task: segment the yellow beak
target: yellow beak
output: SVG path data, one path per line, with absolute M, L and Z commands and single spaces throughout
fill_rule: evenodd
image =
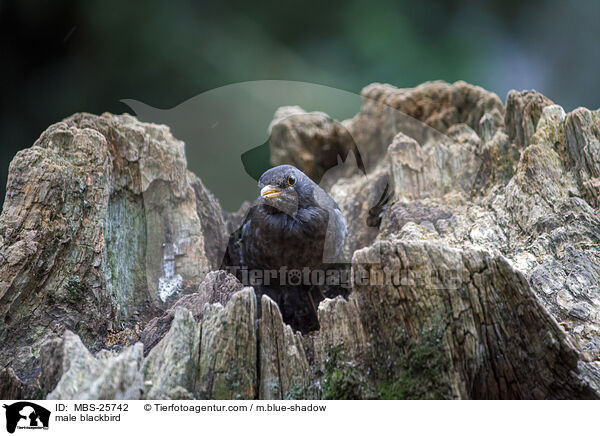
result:
M 282 193 L 283 189 L 276 187 L 272 185 L 268 185 L 261 189 L 261 190 L 260 194 L 262 198 L 269 199 L 278 197 Z

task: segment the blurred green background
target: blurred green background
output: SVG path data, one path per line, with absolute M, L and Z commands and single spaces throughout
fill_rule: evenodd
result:
M 574 1 L 459 0 L 435 1 L 274 1 L 251 2 L 239 0 L 209 3 L 203 1 L 27 0 L 0 0 L 0 36 L 2 103 L 0 121 L 0 203 L 3 199 L 9 162 L 18 150 L 30 146 L 47 126 L 77 111 L 97 113 L 129 111 L 119 100 L 129 97 L 159 108 L 168 108 L 209 89 L 240 81 L 270 79 L 298 80 L 326 85 L 358 93 L 364 85 L 378 80 L 406 88 L 434 78 L 449 81 L 462 79 L 494 91 L 504 100 L 508 89 L 537 89 L 569 111 L 577 106 L 600 107 L 600 2 Z

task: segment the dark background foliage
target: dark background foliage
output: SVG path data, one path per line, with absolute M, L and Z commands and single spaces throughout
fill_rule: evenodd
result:
M 47 126 L 77 111 L 122 113 L 129 109 L 118 100 L 129 97 L 159 108 L 168 108 L 204 91 L 238 81 L 270 79 L 299 80 L 327 85 L 358 93 L 363 86 L 376 80 L 407 88 L 432 79 L 452 81 L 461 79 L 495 91 L 504 100 L 507 90 L 535 88 L 569 110 L 579 105 L 594 108 L 600 107 L 600 43 L 600 2 L 584 1 L 453 0 L 407 1 L 273 1 L 251 2 L 240 0 L 221 2 L 190 1 L 46 0 L 0 0 L 0 37 L 2 100 L 0 123 L 0 203 L 3 199 L 9 162 L 18 150 L 30 146 Z

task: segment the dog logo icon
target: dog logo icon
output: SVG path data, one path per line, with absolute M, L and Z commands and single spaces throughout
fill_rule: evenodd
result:
M 6 410 L 6 428 L 9 433 L 14 433 L 16 429 L 48 429 L 51 412 L 48 410 L 34 403 L 28 402 L 19 402 L 9 405 L 2 405 Z

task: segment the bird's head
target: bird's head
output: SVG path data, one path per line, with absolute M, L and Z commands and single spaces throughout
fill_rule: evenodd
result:
M 265 172 L 260 178 L 258 184 L 261 189 L 260 196 L 260 201 L 273 213 L 282 212 L 292 216 L 299 209 L 313 204 L 314 200 L 313 196 L 314 182 L 300 170 L 290 165 L 282 165 L 273 168 Z

